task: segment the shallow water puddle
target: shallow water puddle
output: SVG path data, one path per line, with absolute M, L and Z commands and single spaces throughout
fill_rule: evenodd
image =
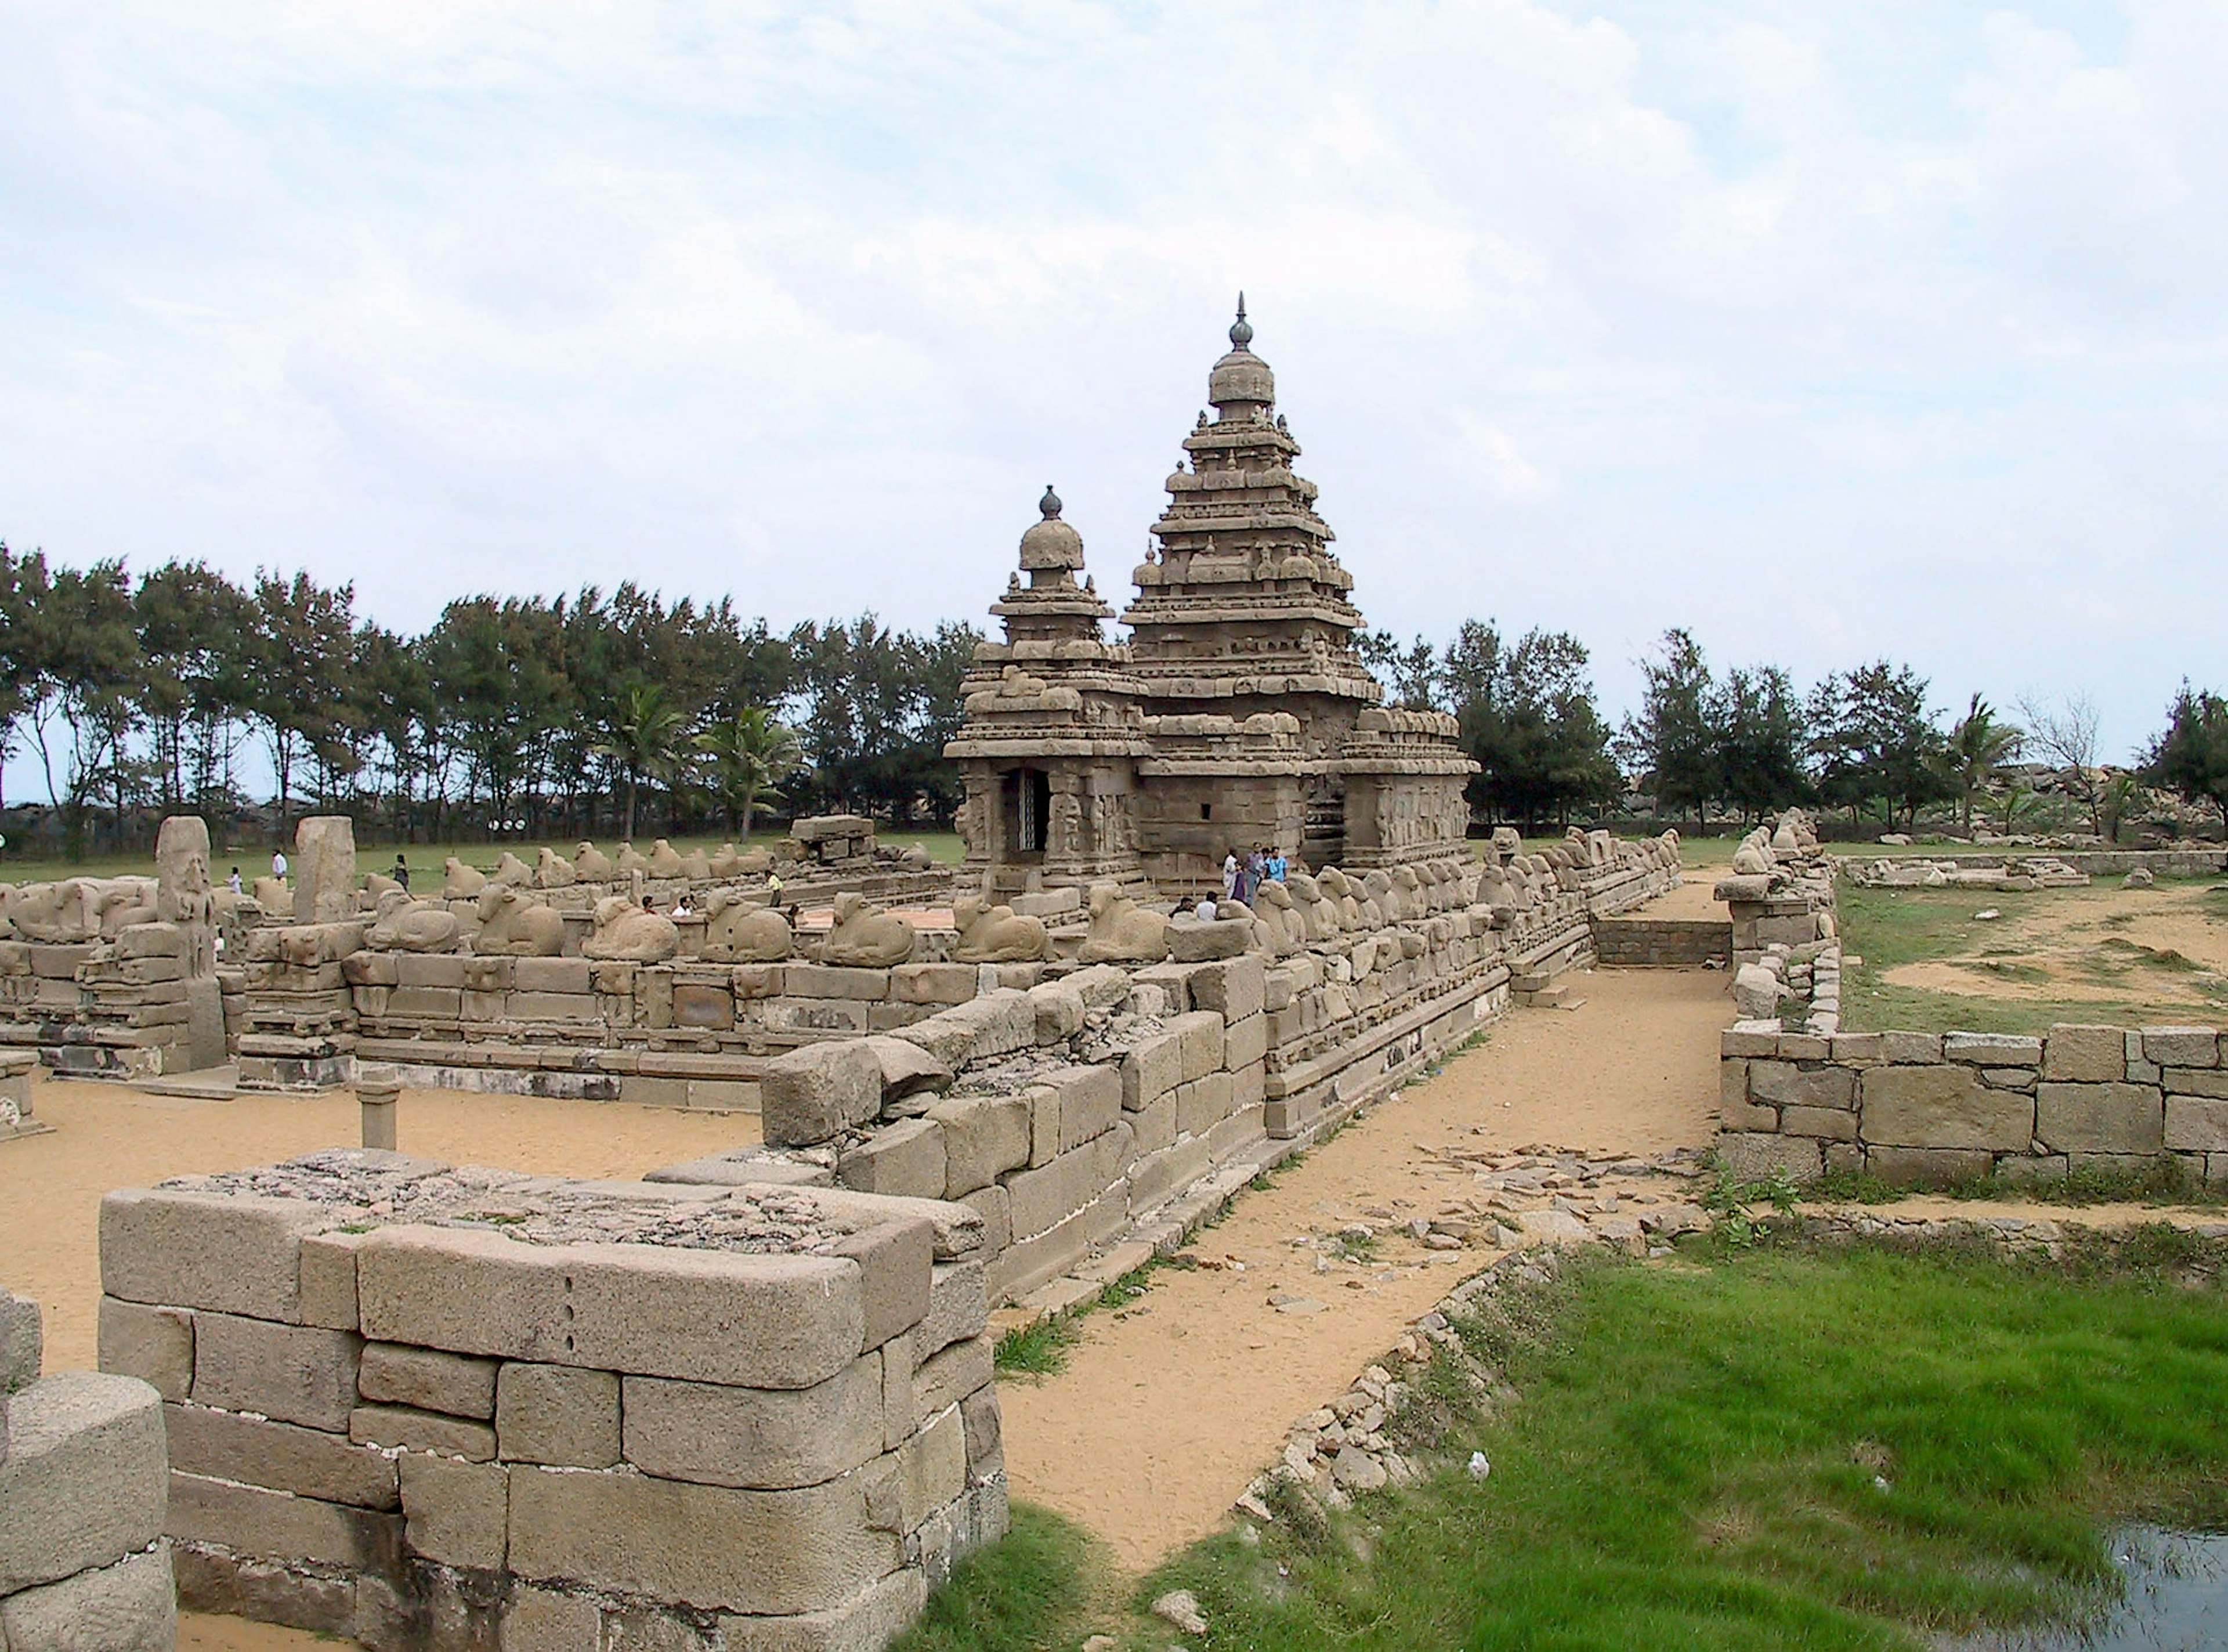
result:
M 1949 1638 L 1937 1642 L 1938 1652 L 2203 1652 L 2228 1648 L 2228 1533 L 2195 1533 L 2142 1526 L 2129 1527 L 2116 1538 L 2113 1558 L 2126 1583 L 2122 1603 L 2088 1624 Z

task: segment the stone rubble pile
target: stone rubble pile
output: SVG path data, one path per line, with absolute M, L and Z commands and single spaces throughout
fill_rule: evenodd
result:
M 1839 862 L 1840 872 L 1860 887 L 1930 888 L 1958 888 L 2019 893 L 2045 888 L 2090 887 L 2091 875 L 2054 856 L 2011 857 L 1997 867 L 1966 866 L 1955 860 L 1935 861 L 1919 857 L 1842 858 Z

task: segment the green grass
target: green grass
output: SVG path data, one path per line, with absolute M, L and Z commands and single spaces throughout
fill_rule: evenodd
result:
M 407 859 L 417 890 L 436 887 L 446 860 L 452 855 L 482 871 L 492 870 L 507 850 L 533 866 L 541 842 L 469 841 L 430 844 L 363 846 L 356 852 L 359 873 L 390 873 L 399 850 Z M 140 854 L 91 855 L 79 863 L 55 857 L 22 857 L 11 853 L 0 856 L 0 880 L 24 883 L 87 876 L 154 875 L 152 848 Z M 217 846 L 212 855 L 219 880 L 236 864 L 246 881 L 269 873 L 271 844 L 259 842 Z M 964 844 L 957 834 L 893 831 L 878 834 L 878 842 L 903 848 L 918 841 L 939 863 L 957 864 L 964 854 Z M 670 838 L 674 848 L 683 855 L 698 847 L 713 853 L 732 840 L 740 848 L 778 843 L 783 833 L 754 832 L 747 842 L 722 834 Z M 579 839 L 548 840 L 548 846 L 570 859 Z M 614 853 L 619 839 L 612 835 L 595 840 L 606 855 Z M 637 848 L 647 855 L 656 836 L 646 832 L 636 840 Z
M 1012 1530 L 1005 1539 L 963 1563 L 950 1583 L 935 1593 L 919 1623 L 896 1643 L 893 1652 L 1038 1652 L 1078 1646 L 1103 1610 L 1095 1605 L 1104 1585 L 1086 1533 L 1049 1512 L 1021 1503 L 1014 1508 Z
M 994 1351 L 995 1367 L 1000 1376 L 1037 1380 L 1058 1373 L 1065 1366 L 1069 1351 L 1079 1339 L 1080 1332 L 1073 1315 L 1044 1315 L 1028 1325 L 1007 1331 L 1001 1337 Z
M 1591 1263 L 1460 1329 L 1473 1353 L 1501 1370 L 1521 1398 L 1483 1419 L 1460 1383 L 1435 1379 L 1426 1395 L 1448 1462 L 1482 1449 L 1494 1466 L 1484 1482 L 1450 1466 L 1410 1490 L 1367 1495 L 1349 1514 L 1279 1522 L 1254 1546 L 1227 1533 L 1190 1547 L 1136 1587 L 1133 1605 L 1177 1585 L 1196 1592 L 1212 1626 L 1205 1647 L 1290 1649 L 1917 1649 L 1934 1632 L 2083 1614 L 2116 1586 L 2103 1532 L 2137 1514 L 2193 1525 L 2228 1516 L 2228 1312 L 2219 1284 L 2224 1247 L 2170 1229 L 2142 1230 L 2121 1242 L 2075 1241 L 2064 1265 L 2007 1261 L 1957 1249 L 1687 1248 L 1668 1265 Z M 915 1648 L 1073 1647 L 1079 1578 L 1067 1573 L 1005 1598 L 1005 1609 Z M 1176 1637 L 1130 1617 L 1125 1647 L 1159 1649 Z M 978 1607 L 988 1591 L 969 1581 L 948 1591 Z
M 1991 979 L 2034 986 L 2052 978 L 2017 945 L 1992 941 L 2059 893 L 1860 888 L 1844 882 L 1838 892 L 1838 914 L 1845 948 L 1864 962 L 1844 975 L 1842 1013 L 1846 1030 L 1963 1031 L 2022 1034 L 2041 1034 L 2052 1024 L 2202 1020 L 2205 1012 L 2186 1003 L 2162 1002 L 2146 988 L 2145 971 L 2171 977 L 2206 976 L 2206 967 L 2170 949 L 2154 949 L 2119 936 L 2106 936 L 2078 970 L 2084 981 L 2110 989 L 2110 996 L 1991 997 L 1889 983 L 1881 977 L 1901 964 L 1951 959 L 1974 960 L 1976 988 Z M 1978 921 L 1974 912 L 1992 907 L 2002 913 L 2001 919 Z M 2120 914 L 2103 912 L 2095 922 L 2110 928 Z
M 2083 1168 L 2063 1176 L 2037 1181 L 1988 1175 L 1950 1183 L 1937 1189 L 1924 1190 L 1892 1185 L 1865 1172 L 1830 1172 L 1803 1189 L 1805 1198 L 1871 1204 L 1892 1203 L 1927 1190 L 1954 1199 L 1979 1201 L 2012 1201 L 2079 1207 L 2103 1204 L 2218 1207 L 2228 1204 L 2228 1184 L 2199 1182 L 2192 1179 L 2180 1161 L 2167 1156 L 2135 1170 L 2117 1170 Z

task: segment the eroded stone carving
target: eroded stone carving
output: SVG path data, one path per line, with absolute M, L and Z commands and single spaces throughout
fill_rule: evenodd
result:
M 576 866 L 545 845 L 539 850 L 534 880 L 542 889 L 567 887 L 576 883 L 579 875 Z
M 625 896 L 614 896 L 598 901 L 595 909 L 595 932 L 582 944 L 581 955 L 594 959 L 654 963 L 669 960 L 679 950 L 679 931 L 668 917 L 639 906 Z
M 888 967 L 911 960 L 918 942 L 917 932 L 907 919 L 881 911 L 856 893 L 844 893 L 836 896 L 834 910 L 835 924 L 821 948 L 821 961 L 830 964 L 869 967 Z
M 572 861 L 578 879 L 592 881 L 608 880 L 615 874 L 616 869 L 610 857 L 605 855 L 591 842 L 584 840 L 577 847 Z
M 1142 907 L 1116 885 L 1104 882 L 1092 886 L 1089 894 L 1090 929 L 1078 956 L 1085 963 L 1117 962 L 1159 963 L 1168 956 L 1167 917 Z
M 1048 937 L 1042 919 L 1033 915 L 1016 915 L 1008 905 L 990 906 L 976 896 L 960 896 L 954 900 L 952 910 L 958 939 L 952 956 L 959 963 L 1025 962 L 1042 958 L 1047 949 Z
M 483 887 L 478 901 L 479 929 L 472 938 L 473 951 L 483 956 L 558 957 L 564 952 L 565 928 L 561 914 L 518 889 L 506 886 Z
M 462 921 L 443 903 L 429 900 L 414 900 L 397 888 L 382 896 L 375 910 L 375 919 L 365 933 L 365 945 L 371 950 L 430 953 L 453 951 L 461 937 Z
M 487 876 L 451 855 L 445 861 L 444 898 L 452 900 L 477 899 L 488 887 Z
M 706 906 L 707 920 L 701 955 L 708 960 L 725 962 L 776 962 L 789 958 L 794 949 L 794 934 L 784 915 L 736 891 L 714 891 Z

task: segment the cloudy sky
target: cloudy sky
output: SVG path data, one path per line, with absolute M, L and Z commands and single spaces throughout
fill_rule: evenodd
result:
M 1719 664 L 1773 660 L 1809 678 L 1883 653 L 1918 665 L 1946 708 L 1970 693 L 2093 692 L 2113 756 L 2144 738 L 2184 674 L 2227 688 L 2221 539 L 2227 495 L 2228 9 L 2217 1 L 1474 0 L 1472 3 L 650 5 L 400 3 L 158 6 L 0 3 L 0 538 L 66 561 L 202 556 L 233 571 L 304 564 L 388 624 L 419 627 L 451 596 L 618 581 L 734 598 L 778 624 L 872 608 L 901 625 L 983 616 L 1046 480 L 1056 480 L 1104 586 L 1125 586 L 1240 288 L 1372 623 L 1443 637 L 1463 614 L 1578 632 L 1613 708 L 1663 627 L 1690 625 Z

